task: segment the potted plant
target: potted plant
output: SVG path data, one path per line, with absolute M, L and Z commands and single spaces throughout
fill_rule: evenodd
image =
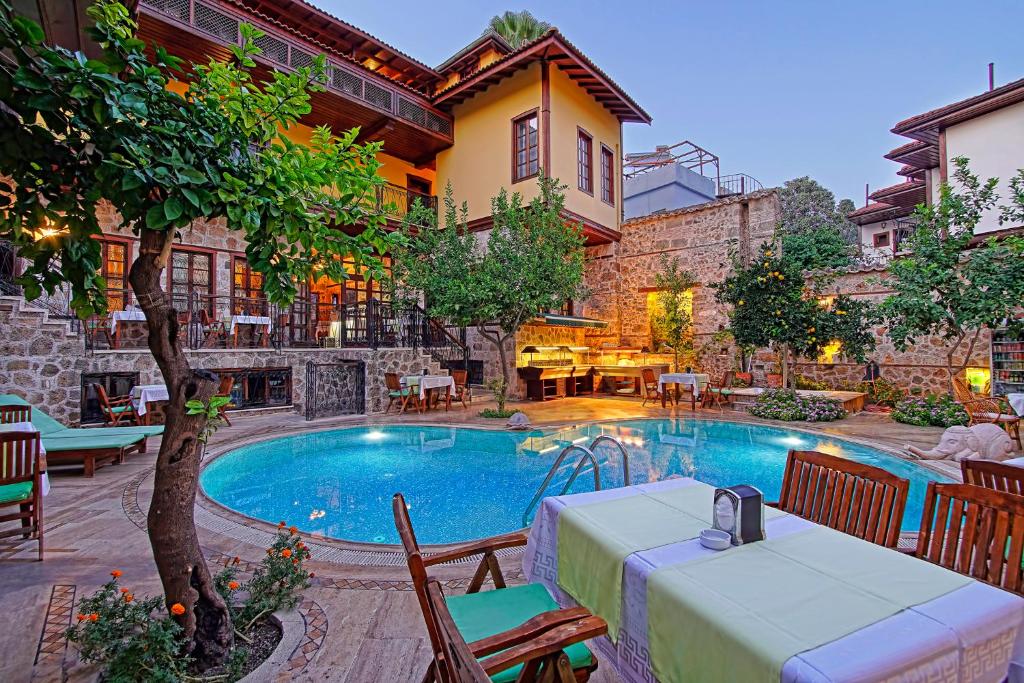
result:
M 783 386 L 783 375 L 781 372 L 777 363 L 772 363 L 766 367 L 765 380 L 768 388 L 779 388 Z

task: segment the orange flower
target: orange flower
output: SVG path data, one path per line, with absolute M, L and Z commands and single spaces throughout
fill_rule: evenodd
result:
M 299 561 L 297 557 L 295 558 L 293 558 L 292 563 L 297 566 Z
M 278 525 L 278 529 L 283 528 L 286 526 L 286 522 L 284 521 L 280 521 Z
M 236 581 L 230 581 L 228 584 L 228 588 L 233 591 L 238 589 L 239 585 L 240 584 Z
M 88 617 L 88 618 L 91 622 L 95 622 L 98 621 L 99 615 L 96 613 L 91 613 Z
M 274 553 L 274 549 L 272 548 L 268 548 L 267 550 L 267 554 L 269 555 L 273 555 Z
M 125 594 L 130 592 L 128 588 L 126 588 L 122 587 L 120 590 L 121 593 Z
M 288 548 L 284 548 L 281 552 L 282 557 L 287 558 L 289 558 L 292 554 L 292 550 Z
M 304 543 L 300 541 L 301 542 L 298 542 L 296 547 L 300 549 L 305 549 L 305 547 Z
M 124 596 L 124 601 L 127 603 L 131 603 L 133 600 L 133 595 L 130 593 L 125 593 Z
M 171 606 L 170 610 L 173 615 L 180 616 L 184 614 L 186 610 L 182 604 L 178 603 L 175 603 Z
M 240 562 L 240 558 L 241 557 L 235 556 L 232 562 L 233 565 L 238 565 Z
M 88 618 L 86 614 L 79 613 L 77 616 L 77 620 L 80 622 L 84 621 Z
M 112 571 L 111 570 L 110 575 L 115 579 L 119 578 L 123 573 L 119 570 L 116 569 Z
M 289 529 L 290 534 L 295 535 L 297 534 L 297 527 L 295 526 L 290 526 Z

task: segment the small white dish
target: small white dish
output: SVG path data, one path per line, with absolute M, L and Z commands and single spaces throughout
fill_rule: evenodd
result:
M 706 529 L 701 531 L 699 539 L 701 544 L 705 547 L 714 550 L 723 550 L 731 547 L 731 536 L 727 532 L 716 529 Z

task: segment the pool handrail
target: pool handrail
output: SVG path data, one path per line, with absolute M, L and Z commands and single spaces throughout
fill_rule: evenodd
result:
M 596 437 L 590 444 L 588 448 L 593 452 L 596 445 L 604 440 L 612 443 L 618 447 L 623 459 L 623 478 L 624 486 L 631 486 L 631 476 L 629 466 L 629 455 L 622 442 L 618 438 L 605 434 Z
M 542 498 L 545 491 L 564 460 L 575 449 L 583 452 L 572 473 L 559 495 L 564 495 L 571 487 L 582 470 L 585 463 L 589 460 L 593 466 L 595 491 L 599 491 L 601 487 L 599 465 L 595 456 L 591 449 L 578 444 L 569 444 L 560 454 L 550 469 L 542 484 L 525 510 L 523 516 L 523 528 L 527 527 L 530 513 Z

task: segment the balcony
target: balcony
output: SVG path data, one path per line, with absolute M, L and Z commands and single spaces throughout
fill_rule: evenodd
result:
M 338 130 L 360 125 L 363 131 L 359 141 L 384 140 L 385 152 L 417 164 L 429 163 L 442 150 L 453 145 L 453 121 L 450 115 L 432 106 L 426 97 L 414 90 L 368 70 L 278 25 L 221 0 L 141 0 L 139 4 L 140 37 L 148 42 L 162 45 L 172 54 L 198 63 L 231 57 L 226 45 L 240 43 L 239 25 L 244 22 L 255 26 L 266 34 L 255 42 L 262 51 L 256 76 L 265 79 L 271 70 L 287 71 L 312 65 L 316 55 L 326 52 L 328 58 L 324 92 L 312 94 L 313 110 L 304 122 L 314 125 L 328 125 Z
M 375 196 L 373 209 L 387 217 L 389 221 L 398 223 L 402 221 L 413 207 L 417 200 L 425 207 L 433 211 L 436 218 L 437 204 L 437 197 L 390 183 L 386 183 L 377 188 Z

